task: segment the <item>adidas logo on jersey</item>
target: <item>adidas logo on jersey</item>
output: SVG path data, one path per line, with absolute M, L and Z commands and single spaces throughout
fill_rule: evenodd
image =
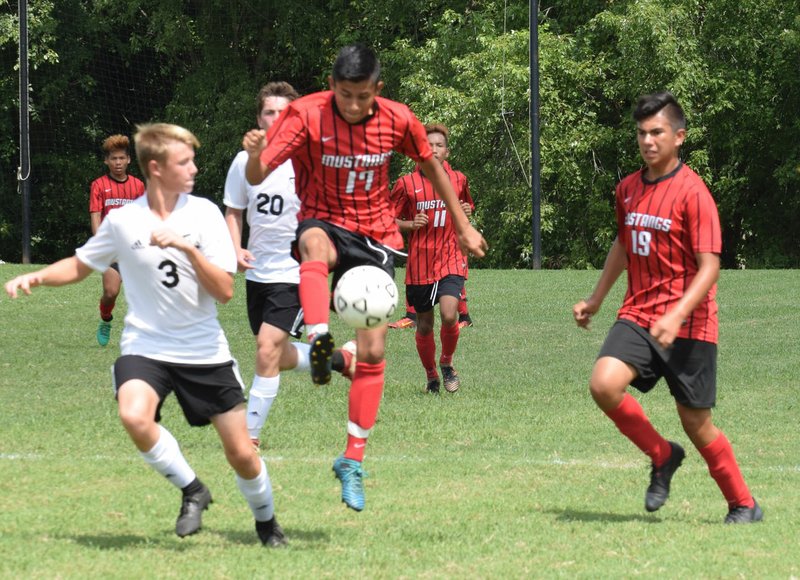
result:
M 131 250 L 137 250 L 144 249 L 145 247 L 143 243 L 139 240 L 137 239 L 131 246 Z

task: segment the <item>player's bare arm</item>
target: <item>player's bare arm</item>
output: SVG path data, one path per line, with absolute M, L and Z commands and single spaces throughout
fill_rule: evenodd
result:
M 243 222 L 243 210 L 234 208 L 228 207 L 225 214 L 225 220 L 235 248 L 237 259 L 237 267 L 240 272 L 255 268 L 252 264 L 256 259 L 248 249 L 242 247 L 241 243 Z
M 101 212 L 90 212 L 90 220 L 92 235 L 96 234 L 101 222 Z
M 625 249 L 619 239 L 615 239 L 605 261 L 604 267 L 595 288 L 590 297 L 577 303 L 573 307 L 573 316 L 578 326 L 589 330 L 592 316 L 598 312 L 606 296 L 627 266 L 627 261 Z
M 428 224 L 428 217 L 426 213 L 422 212 L 416 214 L 412 220 L 397 219 L 396 222 L 401 232 L 409 232 L 418 230 Z
M 161 248 L 171 247 L 184 252 L 192 264 L 200 285 L 220 303 L 225 304 L 233 297 L 234 282 L 233 275 L 208 261 L 204 254 L 187 239 L 168 228 L 160 228 L 151 233 L 151 243 Z
M 438 196 L 443 200 L 452 220 L 462 252 L 466 255 L 480 258 L 484 256 L 489 245 L 480 233 L 473 227 L 464 211 L 458 198 L 446 173 L 439 162 L 433 157 L 424 162 L 420 163 L 421 168 L 432 184 Z
M 18 276 L 9 281 L 5 285 L 5 289 L 9 297 L 17 299 L 19 290 L 27 295 L 31 295 L 31 289 L 38 286 L 61 286 L 81 281 L 91 274 L 92 269 L 72 255 L 38 271 Z
M 249 131 L 244 135 L 242 145 L 243 149 L 248 153 L 248 159 L 245 170 L 245 175 L 248 182 L 252 185 L 257 185 L 264 181 L 271 171 L 262 163 L 260 157 L 261 153 L 266 147 L 266 131 L 259 129 L 254 129 Z
M 697 253 L 698 272 L 679 301 L 651 326 L 650 333 L 663 348 L 669 347 L 677 337 L 684 322 L 691 314 L 694 309 L 700 304 L 713 286 L 719 280 L 720 262 L 719 255 L 712 253 Z

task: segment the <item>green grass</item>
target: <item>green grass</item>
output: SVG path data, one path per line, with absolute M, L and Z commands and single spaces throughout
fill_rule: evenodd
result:
M 347 411 L 346 382 L 337 376 L 327 388 L 315 388 L 305 374 L 285 373 L 281 392 L 265 429 L 266 458 L 276 495 L 277 513 L 292 545 L 284 551 L 267 551 L 258 545 L 250 516 L 212 429 L 189 429 L 173 399 L 165 405 L 164 424 L 177 436 L 189 461 L 216 497 L 200 534 L 181 540 L 172 532 L 180 501 L 177 492 L 142 462 L 119 424 L 108 372 L 116 357 L 124 302 L 120 304 L 110 346 L 102 350 L 94 341 L 101 279 L 96 274 L 76 287 L 35 289 L 33 296 L 14 301 L 0 296 L 0 577 L 31 578 L 138 577 L 429 577 L 551 577 L 792 578 L 800 576 L 797 523 L 800 518 L 800 455 L 797 450 L 797 418 L 800 405 L 800 343 L 797 339 L 799 271 L 725 271 L 720 284 L 721 333 L 717 422 L 733 443 L 746 479 L 764 509 L 765 522 L 752 526 L 723 526 L 726 505 L 700 457 L 683 434 L 667 389 L 663 385 L 641 399 L 657 429 L 687 446 L 688 457 L 675 479 L 669 503 L 654 515 L 643 511 L 643 496 L 650 470 L 646 460 L 592 403 L 586 387 L 591 365 L 622 297 L 619 284 L 588 332 L 579 331 L 571 321 L 571 305 L 592 289 L 598 272 L 473 271 L 467 286 L 475 327 L 463 330 L 455 363 L 463 379 L 460 393 L 424 396 L 425 379 L 410 330 L 389 331 L 386 392 L 367 454 L 367 508 L 359 514 L 344 508 L 330 465 L 344 447 Z M 243 283 L 239 278 L 235 300 L 219 311 L 246 380 L 252 377 L 254 345 L 245 317 Z M 4 281 L 29 268 L 2 264 L 0 278 Z M 340 343 L 351 335 L 336 321 L 332 330 Z

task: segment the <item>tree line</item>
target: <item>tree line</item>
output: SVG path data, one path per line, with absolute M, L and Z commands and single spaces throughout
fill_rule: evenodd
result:
M 254 96 L 261 85 L 270 80 L 288 80 L 302 93 L 323 89 L 337 49 L 356 40 L 373 46 L 381 55 L 386 96 L 408 103 L 423 122 L 441 122 L 451 127 L 451 163 L 467 175 L 477 204 L 475 220 L 492 247 L 476 267 L 526 268 L 531 262 L 529 3 L 513 0 L 314 0 L 298 2 L 222 0 L 29 0 L 33 261 L 46 262 L 68 255 L 89 236 L 88 185 L 104 171 L 98 144 L 111 132 L 133 133 L 135 124 L 155 120 L 184 124 L 199 136 L 197 193 L 221 203 L 225 174 L 246 130 L 254 126 Z M 685 107 L 689 128 L 682 158 L 705 179 L 719 206 L 723 229 L 724 267 L 798 267 L 800 257 L 800 0 L 633 0 L 541 1 L 538 5 L 543 268 L 599 268 L 614 236 L 613 191 L 616 181 L 640 166 L 631 109 L 639 95 L 658 90 L 671 90 Z M 18 23 L 15 4 L 0 3 L 0 167 L 0 259 L 18 262 L 21 256 L 21 207 L 17 184 L 19 112 L 17 75 Z M 399 159 L 393 169 L 394 177 L 411 168 Z

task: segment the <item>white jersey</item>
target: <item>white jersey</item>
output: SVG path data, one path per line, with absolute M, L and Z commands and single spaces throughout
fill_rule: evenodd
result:
M 166 226 L 191 241 L 211 263 L 230 273 L 237 271 L 236 255 L 225 221 L 218 207 L 208 200 L 188 194 L 181 194 L 174 210 L 166 220 L 161 220 L 149 209 L 146 193 L 140 198 L 108 214 L 95 235 L 83 246 L 76 250 L 76 258 L 97 271 L 104 271 L 116 261 L 125 284 L 128 309 L 120 342 L 121 355 L 137 355 L 168 362 L 190 364 L 219 364 L 232 360 L 228 342 L 218 320 L 215 299 L 199 284 L 195 270 L 185 253 L 172 247 L 163 249 L 150 244 L 151 231 Z
M 287 161 L 275 169 L 260 185 L 252 186 L 246 180 L 245 171 L 248 155 L 242 150 L 233 160 L 227 175 L 224 191 L 224 205 L 236 209 L 247 210 L 247 221 L 250 228 L 247 248 L 255 257 L 254 268 L 246 270 L 246 279 L 263 283 L 286 283 L 299 284 L 299 263 L 291 256 L 291 245 L 295 238 L 300 202 L 295 191 L 295 177 L 291 161 Z

